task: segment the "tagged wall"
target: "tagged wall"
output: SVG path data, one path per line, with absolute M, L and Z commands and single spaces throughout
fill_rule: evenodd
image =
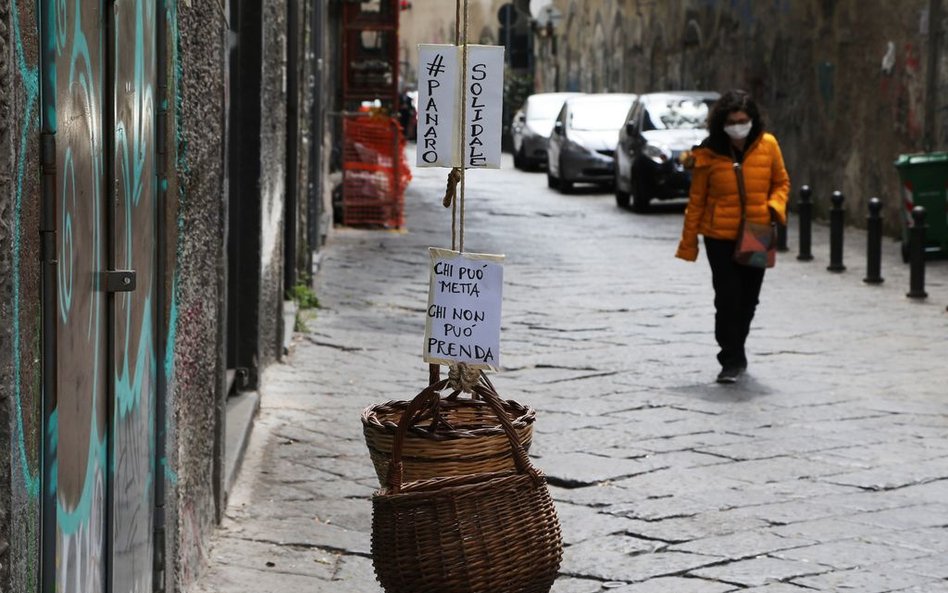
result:
M 175 488 L 168 501 L 169 523 L 174 529 L 168 536 L 173 569 L 174 590 L 184 589 L 197 578 L 205 559 L 208 535 L 216 519 L 221 476 L 217 468 L 221 462 L 222 450 L 218 406 L 223 397 L 223 335 L 225 319 L 222 310 L 224 283 L 224 230 L 223 155 L 225 18 L 217 2 L 178 3 L 177 13 L 175 86 L 177 91 L 175 152 L 176 178 L 172 178 L 171 199 L 178 197 L 173 221 L 178 231 L 173 263 L 175 298 L 170 315 L 174 331 L 169 341 L 174 345 L 165 365 L 173 400 L 168 450 L 169 459 L 167 476 Z
M 819 210 L 826 210 L 830 193 L 837 188 L 845 192 L 850 220 L 857 224 L 864 220 L 868 198 L 878 195 L 885 203 L 886 223 L 891 231 L 898 227 L 898 177 L 892 164 L 899 153 L 923 151 L 926 132 L 930 132 L 935 150 L 948 148 L 948 58 L 944 46 L 939 50 L 937 89 L 926 88 L 930 25 L 945 33 L 944 9 L 939 23 L 928 23 L 929 0 L 901 2 L 841 0 L 830 2 L 815 0 L 692 0 L 646 3 L 611 0 L 554 0 L 564 17 L 557 30 L 555 54 L 552 39 L 539 40 L 537 78 L 541 90 L 553 90 L 559 79 L 559 90 L 644 92 L 690 88 L 720 90 L 739 86 L 753 92 L 766 111 L 770 127 L 782 144 L 795 190 L 805 183 L 814 187 Z M 935 121 L 925 122 L 926 93 L 935 93 Z M 622 34 L 607 30 L 605 23 L 621 24 Z
M 0 5 L 0 279 L 0 341 L 4 346 L 0 351 L 0 508 L 0 589 L 8 584 L 12 591 L 36 590 L 38 584 L 40 489 L 39 439 L 41 435 L 40 383 L 39 236 L 35 231 L 39 225 L 38 177 L 31 172 L 38 170 L 39 91 L 38 38 L 35 26 L 36 16 L 32 3 L 18 0 L 1 0 Z

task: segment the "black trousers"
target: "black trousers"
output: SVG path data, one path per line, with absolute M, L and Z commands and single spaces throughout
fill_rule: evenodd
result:
M 712 273 L 712 281 L 715 294 L 715 336 L 721 352 L 716 356 L 722 367 L 746 367 L 747 363 L 745 344 L 758 302 L 765 270 L 742 265 L 735 263 L 732 258 L 735 247 L 735 241 L 724 240 L 705 237 L 704 242 Z

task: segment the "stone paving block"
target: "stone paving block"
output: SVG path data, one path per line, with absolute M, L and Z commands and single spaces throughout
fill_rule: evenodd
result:
M 337 571 L 329 583 L 318 583 L 322 588 L 317 588 L 316 593 L 383 593 L 383 589 L 376 580 L 371 559 L 360 556 L 346 555 L 340 559 Z
M 282 545 L 316 547 L 327 550 L 344 552 L 349 554 L 370 555 L 370 532 L 360 530 L 350 530 L 330 524 L 320 523 L 314 519 L 254 517 L 254 521 L 245 521 L 238 525 L 229 525 L 227 531 L 230 536 L 254 540 L 278 543 Z
M 835 465 L 812 461 L 789 456 L 783 456 L 774 458 L 759 460 L 739 461 L 735 463 L 714 467 L 721 476 L 750 483 L 773 482 L 816 477 L 831 476 L 844 472 L 845 468 Z
M 289 591 L 310 591 L 315 590 L 321 593 L 329 593 L 338 589 L 332 589 L 333 583 L 310 576 L 286 573 L 278 570 L 260 570 L 239 566 L 217 565 L 211 567 L 196 584 L 189 589 L 188 593 L 285 593 Z M 369 590 L 364 593 L 375 593 L 375 591 Z
M 915 587 L 922 591 L 933 593 L 944 590 L 944 581 L 902 572 L 891 571 L 885 568 L 878 570 L 871 570 L 859 569 L 843 571 L 835 571 L 817 575 L 794 578 L 792 582 L 808 588 L 820 591 L 850 591 L 862 593 L 884 593 L 898 591 Z
M 724 593 L 738 590 L 734 585 L 717 582 L 696 578 L 660 577 L 641 583 L 631 584 L 627 586 L 607 590 L 611 593 Z
M 948 479 L 948 457 L 941 457 L 935 459 L 911 461 L 907 458 L 901 463 L 881 466 L 859 471 L 837 474 L 823 479 L 833 483 L 856 486 L 864 489 L 877 490 L 890 490 L 918 484 L 940 481 Z
M 894 545 L 924 552 L 948 554 L 948 529 L 942 526 L 929 528 L 891 531 L 884 531 L 861 538 L 863 541 Z
M 764 557 L 733 562 L 722 565 L 694 570 L 690 574 L 704 578 L 739 584 L 746 587 L 761 586 L 771 583 L 785 581 L 792 579 L 796 580 L 800 577 L 806 575 L 817 575 L 833 570 L 829 567 L 806 562 Z
M 770 530 L 781 537 L 796 537 L 818 541 L 828 542 L 837 541 L 867 536 L 878 532 L 878 526 L 854 522 L 848 519 L 834 518 L 812 520 L 802 517 L 801 521 L 782 526 L 774 527 Z
M 578 505 L 561 502 L 557 502 L 555 506 L 561 525 L 562 536 L 565 544 L 575 544 L 591 539 L 617 534 L 622 534 L 636 524 L 628 519 L 608 514 L 587 506 Z
M 549 455 L 553 454 L 570 453 L 579 451 L 586 452 L 601 452 L 610 451 L 614 453 L 621 449 L 626 449 L 626 454 L 631 457 L 644 455 L 648 452 L 633 445 L 628 445 L 628 433 L 619 429 L 597 428 L 582 428 L 565 432 L 556 435 L 542 434 L 536 434 L 534 438 L 534 445 L 531 449 L 531 453 Z
M 658 521 L 637 521 L 628 532 L 632 535 L 669 542 L 679 543 L 701 538 L 724 535 L 745 531 L 759 530 L 769 526 L 767 522 L 738 513 L 733 510 L 719 512 L 715 511 L 684 517 L 674 517 Z
M 706 453 L 736 460 L 757 460 L 787 456 L 794 456 L 801 457 L 805 454 L 820 451 L 831 451 L 849 446 L 851 443 L 829 438 L 798 435 L 790 438 L 770 439 L 771 438 L 756 439 L 734 444 L 703 448 L 702 451 Z
M 800 587 L 795 585 L 783 583 L 774 583 L 758 587 L 754 587 L 747 589 L 741 589 L 740 593 L 803 593 L 812 592 L 812 589 Z
M 776 552 L 812 545 L 816 541 L 808 539 L 779 536 L 766 529 L 739 532 L 728 535 L 696 539 L 689 542 L 670 546 L 668 550 L 690 552 L 722 557 L 731 560 L 737 560 L 772 554 Z
M 708 447 L 753 441 L 752 437 L 745 435 L 726 432 L 704 432 L 679 435 L 662 438 L 632 439 L 631 445 L 655 452 L 667 452 L 696 450 L 705 451 Z
M 899 561 L 886 565 L 886 567 L 896 571 L 903 572 L 915 575 L 933 578 L 943 580 L 948 587 L 948 563 L 943 553 L 938 554 L 927 555 L 904 561 Z
M 715 557 L 676 552 L 643 553 L 634 555 L 602 548 L 593 553 L 580 549 L 575 550 L 566 548 L 561 572 L 572 576 L 591 577 L 609 581 L 642 582 L 656 577 L 676 575 L 699 567 L 709 565 L 721 559 Z
M 228 565 L 241 567 L 258 571 L 309 576 L 327 580 L 332 578 L 340 558 L 338 554 L 316 548 L 288 546 L 270 542 L 264 542 L 231 537 L 223 537 L 214 543 L 213 553 L 218 562 Z M 248 563 L 248 557 L 254 559 Z
M 560 576 L 555 582 L 550 593 L 599 593 L 602 589 L 602 581 L 590 579 L 580 579 Z
M 927 504 L 923 505 L 911 506 L 880 511 L 857 514 L 845 519 L 856 523 L 894 529 L 913 529 L 931 527 L 944 527 L 948 522 L 948 504 Z
M 625 479 L 632 476 L 648 473 L 662 468 L 649 459 L 623 459 L 578 452 L 564 453 L 543 454 L 537 463 L 543 470 L 550 482 L 570 487 L 585 486 L 608 481 Z
M 673 496 L 684 492 L 692 496 L 698 493 L 740 487 L 744 482 L 725 476 L 723 470 L 726 466 L 714 466 L 661 469 L 650 473 L 621 480 L 614 482 L 616 486 L 634 491 L 640 496 L 658 497 Z
M 796 560 L 827 565 L 839 570 L 885 566 L 892 563 L 924 556 L 926 552 L 890 545 L 854 540 L 843 541 L 817 544 L 778 552 L 772 555 L 779 558 Z

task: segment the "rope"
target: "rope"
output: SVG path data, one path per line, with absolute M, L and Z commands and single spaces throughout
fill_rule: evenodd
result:
M 470 367 L 463 363 L 458 363 L 449 366 L 448 386 L 456 390 L 468 393 L 473 393 L 474 389 L 479 383 L 481 377 L 481 373 L 480 369 Z
M 457 197 L 457 188 L 462 176 L 462 168 L 453 168 L 448 175 L 446 192 L 443 200 L 443 204 L 445 208 L 451 207 Z
M 467 103 L 467 78 L 468 66 L 469 10 L 469 0 L 463 0 L 464 12 L 464 41 L 462 53 L 462 90 L 461 94 L 462 102 L 460 121 L 462 129 L 460 137 L 461 141 L 461 151 L 462 161 L 460 187 L 460 206 L 459 241 L 458 252 L 464 253 L 465 194 L 466 182 L 466 169 L 464 155 L 466 129 Z
M 466 121 L 468 47 L 467 43 L 469 32 L 469 0 L 456 0 L 455 45 L 462 47 L 462 103 L 460 119 L 461 128 L 460 141 L 461 166 L 453 168 L 448 175 L 443 204 L 445 208 L 452 207 L 451 243 L 452 251 L 464 252 L 465 184 L 465 168 L 463 160 L 465 139 Z M 465 364 L 451 365 L 449 377 L 454 378 L 451 383 L 457 385 L 456 389 L 471 392 L 480 375 L 479 371 L 468 369 Z M 429 383 L 435 383 L 440 376 L 440 365 L 429 364 Z M 458 370 L 459 367 L 468 370 Z

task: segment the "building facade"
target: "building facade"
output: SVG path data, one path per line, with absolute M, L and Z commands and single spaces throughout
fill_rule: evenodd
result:
M 225 435 L 245 427 L 227 426 L 230 395 L 256 386 L 261 370 L 281 356 L 287 331 L 283 308 L 288 289 L 310 280 L 315 252 L 327 233 L 326 153 L 322 123 L 334 96 L 326 64 L 331 16 L 329 3 L 298 0 L 113 0 L 0 0 L 0 300 L 0 555 L 0 590 L 21 593 L 40 591 L 182 591 L 195 579 L 203 564 L 206 543 L 226 504 Z

